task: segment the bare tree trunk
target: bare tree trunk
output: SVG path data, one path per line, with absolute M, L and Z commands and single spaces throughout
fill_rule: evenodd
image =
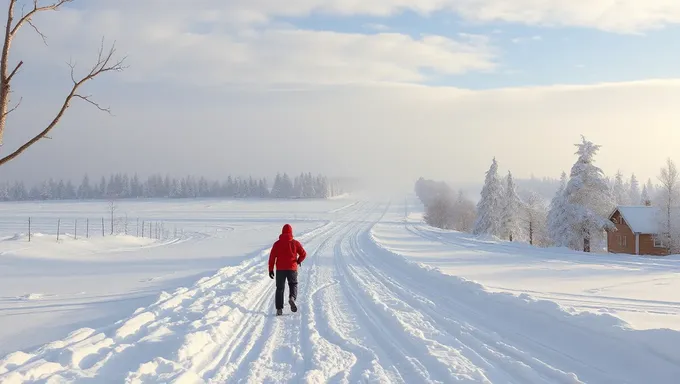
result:
M 659 178 L 665 195 L 663 201 L 666 215 L 665 219 L 665 239 L 667 242 L 666 246 L 669 253 L 675 251 L 674 246 L 677 241 L 674 235 L 672 209 L 676 206 L 679 192 L 680 176 L 674 163 L 669 157 L 666 162 L 666 167 L 662 168 Z
M 8 112 L 10 90 L 10 86 L 8 70 L 9 53 L 12 40 L 12 36 L 11 32 L 13 21 L 13 16 L 16 0 L 10 0 L 10 5 L 9 3 L 7 22 L 5 30 L 5 36 L 2 53 L 0 60 L 0 140 L 0 145 L 3 143 L 4 129 Z M 18 68 L 20 64 L 16 67 Z

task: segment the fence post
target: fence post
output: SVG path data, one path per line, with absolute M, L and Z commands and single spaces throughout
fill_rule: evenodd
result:
M 152 222 L 150 222 L 149 225 L 149 238 L 152 238 Z
M 142 221 L 141 234 L 142 239 L 144 236 L 145 227 L 145 223 L 146 222 Z
M 29 216 L 28 223 L 28 240 L 30 243 L 31 239 L 31 219 Z
M 89 219 L 90 218 L 86 219 L 86 237 L 89 238 Z
M 58 219 L 57 234 L 57 242 L 59 242 L 60 230 L 60 219 Z
M 74 240 L 77 240 L 77 219 L 75 219 L 74 228 Z
M 103 217 L 102 219 L 102 237 L 106 236 L 105 235 L 104 219 Z
M 139 237 L 139 218 L 137 218 L 136 231 L 136 236 Z

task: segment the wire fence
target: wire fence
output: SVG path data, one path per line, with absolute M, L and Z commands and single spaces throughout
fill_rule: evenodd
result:
M 48 218 L 42 217 L 38 218 L 28 217 L 24 222 L 27 235 L 27 241 L 32 241 L 36 234 L 49 235 L 56 235 L 56 242 L 69 238 L 74 240 L 101 237 L 126 235 L 159 240 L 170 240 L 184 237 L 184 230 L 176 225 L 164 221 L 148 220 L 139 218 L 117 217 L 106 217 L 93 218 Z M 14 223 L 8 222 L 3 223 L 5 227 L 9 226 L 19 228 L 19 223 L 13 220 Z

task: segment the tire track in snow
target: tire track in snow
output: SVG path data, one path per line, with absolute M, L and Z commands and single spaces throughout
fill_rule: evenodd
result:
M 341 244 L 336 252 L 336 259 L 346 279 L 347 295 L 360 303 L 354 310 L 364 313 L 363 320 L 366 327 L 371 329 L 371 334 L 377 342 L 373 350 L 381 350 L 379 358 L 393 362 L 391 367 L 387 367 L 382 362 L 383 368 L 394 368 L 398 373 L 398 380 L 405 382 L 446 382 L 466 380 L 466 374 L 457 374 L 451 369 L 454 365 L 456 353 L 441 345 L 439 352 L 447 355 L 440 358 L 424 349 L 423 344 L 430 342 L 424 338 L 420 329 L 425 324 L 421 322 L 415 325 L 406 323 L 404 319 L 408 317 L 419 317 L 419 314 L 398 298 L 390 291 L 381 286 L 368 272 L 367 267 L 362 261 L 359 255 L 363 252 L 357 242 L 358 235 L 370 230 L 376 222 L 380 220 L 389 207 L 388 205 L 376 220 L 367 227 L 358 228 Z M 465 362 L 456 368 L 465 371 Z M 415 353 L 419 358 L 410 358 Z M 467 380 L 474 383 L 479 381 Z
M 348 337 L 341 329 L 356 328 L 349 320 L 346 312 L 339 311 L 339 307 L 349 308 L 340 292 L 338 286 L 339 282 L 336 269 L 331 268 L 331 262 L 328 258 L 333 258 L 337 246 L 355 225 L 370 216 L 370 210 L 346 225 L 333 239 L 329 238 L 322 252 L 317 252 L 314 268 L 310 274 L 309 283 L 316 288 L 307 297 L 308 321 L 302 323 L 307 334 L 307 341 L 311 348 L 311 353 L 306 354 L 306 373 L 305 378 L 306 382 L 316 382 L 339 381 L 345 379 L 358 369 L 362 368 L 363 364 L 358 366 L 358 362 L 373 361 L 373 356 L 368 349 L 362 347 L 355 341 Z M 331 243 L 336 243 L 334 247 L 327 246 Z
M 228 363 L 218 370 L 207 371 L 204 375 L 204 379 L 210 382 L 261 382 L 268 377 L 279 380 L 287 377 L 281 377 L 280 372 L 287 370 L 274 368 L 289 368 L 286 364 L 285 352 L 300 359 L 301 354 L 299 350 L 285 348 L 292 343 L 286 343 L 281 340 L 287 335 L 300 334 L 298 324 L 282 318 L 273 318 L 275 285 L 267 278 L 264 283 L 268 287 L 263 291 L 246 293 L 251 296 L 260 297 L 258 308 L 268 315 L 259 318 L 255 325 L 250 325 L 248 329 L 255 329 L 261 332 L 243 332 L 244 336 L 250 336 L 250 340 L 240 339 L 237 348 L 222 348 L 220 362 L 224 361 Z M 322 241 L 322 245 L 326 242 L 330 235 L 343 226 L 337 222 L 332 225 L 328 225 L 321 231 L 310 236 L 303 235 L 299 239 L 308 244 L 309 261 L 313 261 L 315 252 L 313 244 L 317 241 Z M 298 285 L 299 297 L 303 297 L 302 293 L 306 289 L 304 283 Z M 235 363 L 229 356 L 238 356 Z M 263 270 L 267 267 L 258 266 Z M 279 351 L 284 347 L 284 353 Z M 214 362 L 210 365 L 220 365 Z M 250 320 L 244 322 L 250 324 Z M 300 345 L 299 342 L 292 345 Z
M 320 359 L 314 359 L 315 353 L 320 343 L 325 343 L 324 339 L 311 339 L 310 335 L 315 332 L 310 326 L 311 317 L 310 302 L 310 289 L 314 284 L 314 277 L 318 270 L 318 255 L 323 252 L 336 237 L 342 237 L 348 228 L 355 224 L 356 218 L 348 218 L 339 225 L 333 228 L 311 241 L 307 241 L 305 246 L 308 251 L 307 259 L 299 271 L 298 300 L 297 304 L 301 311 L 296 314 L 274 319 L 275 327 L 284 329 L 273 332 L 260 353 L 253 353 L 253 358 L 257 355 L 256 360 L 248 365 L 249 373 L 246 378 L 236 374 L 232 379 L 238 382 L 258 383 L 273 380 L 277 381 L 295 378 L 299 380 L 307 380 L 315 383 L 319 379 L 317 367 L 312 364 Z M 357 214 L 362 214 L 364 203 L 358 207 Z
M 549 383 L 559 379 L 549 379 L 553 375 L 562 376 L 561 381 L 577 382 L 576 374 L 587 382 L 614 382 L 621 383 L 651 380 L 648 375 L 650 371 L 662 382 L 680 373 L 680 359 L 673 358 L 664 350 L 655 351 L 636 339 L 642 332 L 620 330 L 617 319 L 592 315 L 572 316 L 560 310 L 553 302 L 538 302 L 533 305 L 526 295 L 517 298 L 509 294 L 490 294 L 477 284 L 439 273 L 411 262 L 383 248 L 367 233 L 361 241 L 371 252 L 376 268 L 391 276 L 397 276 L 410 289 L 424 293 L 441 308 L 439 325 L 448 326 L 446 319 L 459 319 L 467 324 L 468 337 L 463 341 L 472 346 L 480 342 L 505 354 L 510 359 L 522 361 Z M 637 370 L 632 369 L 637 364 L 651 365 L 654 369 Z M 633 366 L 625 361 L 636 362 Z
M 271 314 L 274 288 L 266 274 L 266 260 L 269 253 L 267 249 L 253 253 L 253 257 L 236 266 L 224 268 L 211 277 L 201 279 L 191 288 L 179 288 L 173 294 L 163 293 L 157 302 L 145 309 L 140 309 L 130 318 L 99 330 L 82 329 L 72 334 L 71 339 L 83 334 L 88 336 L 69 345 L 64 342 L 51 343 L 30 354 L 19 352 L 7 356 L 0 361 L 0 382 L 22 382 L 42 381 L 48 378 L 70 382 L 89 377 L 104 377 L 108 380 L 139 380 L 161 382 L 180 377 L 187 377 L 197 380 L 211 381 L 211 374 L 219 378 L 229 376 L 227 372 L 214 368 L 240 347 L 256 353 L 259 344 L 264 344 L 267 332 L 258 333 L 252 332 L 263 326 L 271 328 L 272 321 L 266 322 L 267 306 Z M 318 228 L 299 237 L 305 241 L 322 238 L 343 223 L 334 222 Z M 236 371 L 246 359 L 237 360 Z M 233 342 L 234 349 L 222 346 Z M 243 329 L 242 336 L 234 334 Z M 260 300 L 253 304 L 252 297 Z
M 483 371 L 491 372 L 491 378 L 496 382 L 574 382 L 573 376 L 546 366 L 526 355 L 521 356 L 517 352 L 499 347 L 494 339 L 482 341 L 470 338 L 465 331 L 464 324 L 457 324 L 453 331 L 441 330 L 439 326 L 455 316 L 446 317 L 435 311 L 423 311 L 435 306 L 433 301 L 426 298 L 428 289 L 401 286 L 399 281 L 389 277 L 373 264 L 376 260 L 362 248 L 362 238 L 369 234 L 373 224 L 365 228 L 359 228 L 340 245 L 336 255 L 336 263 L 343 257 L 352 261 L 337 264 L 337 268 L 343 268 L 343 276 L 347 277 L 344 286 L 359 288 L 347 290 L 346 296 L 361 302 L 360 306 L 355 308 L 356 312 L 366 311 L 363 325 L 369 326 L 372 319 L 379 318 L 381 323 L 371 329 L 371 335 L 389 325 L 391 338 L 382 338 L 373 350 L 382 352 L 381 357 L 393 360 L 399 374 L 408 380 L 447 382 L 453 381 L 490 382 Z M 403 357 L 415 351 L 420 358 L 416 361 L 404 361 Z M 391 347 L 396 348 L 401 353 L 391 354 Z M 467 344 L 456 337 L 467 338 Z M 387 270 L 391 267 L 382 266 Z
M 0 383 L 117 381 L 121 382 L 160 382 L 255 383 L 288 381 L 309 383 L 410 382 L 578 383 L 577 372 L 585 381 L 624 383 L 644 379 L 625 363 L 614 369 L 606 354 L 622 349 L 646 347 L 632 338 L 621 337 L 615 326 L 588 328 L 589 322 L 572 322 L 555 310 L 501 295 L 489 295 L 479 286 L 420 267 L 380 247 L 371 237 L 371 230 L 390 206 L 365 202 L 343 211 L 338 220 L 300 237 L 310 254 L 300 273 L 298 304 L 301 312 L 279 318 L 273 316 L 274 284 L 266 275 L 267 249 L 258 252 L 238 266 L 225 268 L 187 288 L 163 295 L 156 303 L 111 326 L 98 330 L 82 330 L 33 354 L 14 353 L 0 360 Z M 621 353 L 628 361 L 649 365 L 650 381 L 664 382 L 679 360 L 667 351 L 649 351 Z M 584 355 L 586 347 L 595 348 L 596 354 Z M 571 338 L 586 346 L 570 345 Z
M 446 306 L 442 304 L 443 300 L 427 297 L 428 286 L 413 287 L 405 285 L 411 282 L 411 277 L 401 274 L 387 274 L 395 267 L 387 265 L 378 258 L 369 256 L 358 244 L 366 242 L 355 237 L 354 244 L 356 250 L 355 255 L 361 255 L 355 260 L 361 264 L 370 275 L 367 279 L 375 279 L 375 285 L 381 287 L 376 292 L 387 291 L 385 295 L 393 300 L 397 298 L 401 301 L 400 305 L 407 308 L 406 312 L 420 315 L 401 318 L 408 324 L 409 319 L 416 321 L 410 325 L 415 329 L 428 330 L 422 342 L 429 349 L 422 351 L 423 355 L 429 354 L 450 356 L 451 361 L 460 360 L 455 367 L 455 373 L 458 379 L 472 380 L 476 382 L 509 382 L 544 383 L 574 383 L 574 376 L 548 366 L 528 355 L 503 344 L 500 338 L 481 332 L 468 322 L 458 320 L 461 314 L 456 311 L 444 314 Z M 365 238 L 369 232 L 363 232 L 360 237 Z M 394 279 L 395 275 L 402 279 Z

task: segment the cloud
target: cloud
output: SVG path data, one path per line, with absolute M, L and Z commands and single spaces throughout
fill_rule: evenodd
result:
M 677 101 L 680 97 L 680 79 L 612 84 L 516 88 L 481 91 L 413 85 L 379 84 L 317 87 L 303 91 L 230 90 L 214 88 L 197 88 L 187 95 L 167 84 L 153 89 L 137 84 L 116 86 L 94 95 L 112 105 L 116 117 L 112 118 L 82 103 L 77 104 L 50 139 L 40 143 L 5 170 L 7 179 L 18 177 L 72 177 L 78 179 L 87 171 L 94 175 L 116 171 L 138 172 L 143 175 L 156 172 L 185 175 L 190 173 L 222 178 L 230 173 L 270 175 L 278 171 L 308 171 L 373 178 L 385 183 L 408 185 L 419 176 L 466 182 L 480 182 L 492 156 L 497 156 L 503 170 L 510 170 L 520 178 L 531 175 L 558 177 L 561 171 L 568 171 L 575 159 L 573 146 L 583 134 L 603 147 L 596 161 L 609 175 L 621 168 L 626 174 L 634 172 L 643 179 L 654 177 L 666 157 L 679 153 L 680 134 L 672 123 L 680 119 Z M 7 134 L 7 147 L 17 145 L 17 135 L 40 126 L 46 119 L 40 105 L 31 104 L 14 117 Z
M 489 71 L 494 69 L 496 54 L 486 38 L 478 36 L 462 36 L 456 39 L 430 35 L 417 38 L 397 33 L 360 34 L 298 29 L 294 27 L 275 25 L 259 28 L 217 23 L 222 14 L 205 10 L 185 19 L 177 17 L 173 12 L 181 12 L 182 7 L 171 7 L 171 11 L 156 14 L 152 12 L 127 16 L 123 10 L 102 9 L 94 10 L 65 10 L 59 15 L 45 14 L 36 22 L 50 39 L 50 50 L 36 43 L 37 36 L 25 37 L 34 41 L 30 44 L 16 44 L 21 53 L 31 56 L 37 61 L 49 61 L 48 55 L 70 53 L 83 63 L 91 62 L 101 34 L 116 38 L 120 51 L 129 53 L 129 69 L 124 75 L 126 79 L 136 81 L 174 81 L 188 84 L 212 86 L 230 84 L 270 85 L 335 84 L 381 82 L 421 82 L 428 79 L 428 74 L 456 75 L 472 71 Z
M 466 19 L 483 22 L 502 21 L 534 25 L 590 27 L 608 31 L 630 33 L 656 28 L 680 22 L 680 3 L 675 0 L 638 0 L 622 1 L 600 0 L 576 0 L 572 1 L 556 0 L 512 0 L 378 0 L 368 1 L 346 0 L 294 0 L 282 1 L 260 0 L 233 0 L 226 2 L 219 0 L 193 0 L 190 5 L 177 1 L 146 0 L 142 2 L 127 0 L 121 0 L 114 3 L 118 7 L 127 7 L 138 12 L 180 14 L 194 19 L 202 16 L 201 13 L 209 14 L 216 19 L 244 22 L 265 22 L 274 18 L 287 16 L 302 17 L 314 14 L 353 15 L 367 15 L 381 17 L 388 17 L 407 11 L 423 14 L 430 14 L 440 11 L 452 12 Z M 104 7 L 101 1 L 92 0 L 90 7 Z

